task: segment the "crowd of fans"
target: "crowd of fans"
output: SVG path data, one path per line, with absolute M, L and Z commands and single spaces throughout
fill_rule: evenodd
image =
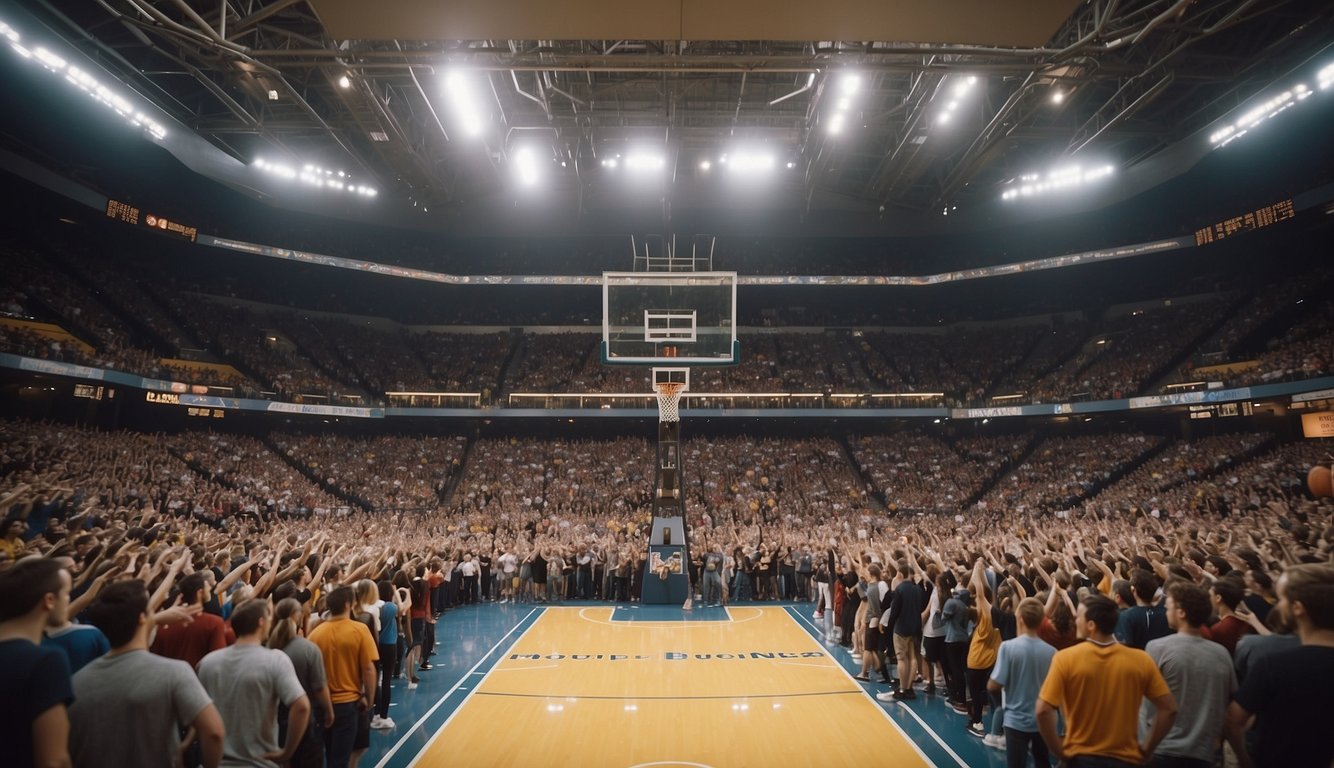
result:
M 644 393 L 649 385 L 642 371 L 602 366 L 595 327 L 582 331 L 471 334 L 402 326 L 393 321 L 297 311 L 285 306 L 247 304 L 168 276 L 146 283 L 72 247 L 60 260 L 12 245 L 6 252 L 15 276 L 0 296 L 7 317 L 53 323 L 87 346 L 0 320 L 0 350 L 218 388 L 231 395 L 305 402 L 370 405 L 386 402 L 386 392 L 479 392 L 484 405 L 508 403 L 505 393 Z M 1237 386 L 1330 376 L 1334 301 L 1317 287 L 1329 281 L 1329 270 L 1239 292 L 1230 290 L 1120 309 L 1089 308 L 1006 323 L 807 332 L 741 331 L 744 349 L 740 366 L 695 370 L 692 391 L 720 393 L 796 392 L 818 394 L 823 407 L 889 405 L 896 401 L 830 398 L 831 394 L 939 393 L 914 405 L 943 406 L 1043 403 L 1131 397 L 1194 381 L 1201 365 L 1235 364 L 1230 371 L 1211 370 L 1207 380 Z M 170 362 L 181 357 L 223 366 L 191 366 Z M 917 317 L 896 317 L 887 319 L 910 326 Z M 809 317 L 769 320 L 814 323 Z
M 220 760 L 309 765 L 345 765 L 379 733 L 393 730 L 388 700 L 411 693 L 435 642 L 449 642 L 455 629 L 441 611 L 480 600 L 635 599 L 651 514 L 654 454 L 646 439 L 591 441 L 485 438 L 471 444 L 449 437 L 272 436 L 281 456 L 257 438 L 211 432 L 164 436 L 99 431 L 42 422 L 0 422 L 0 498 L 7 513 L 0 535 L 0 635 L 64 649 L 54 658 L 28 646 L 7 645 L 0 699 L 26 702 L 28 716 L 11 718 L 16 766 L 68 751 L 79 765 L 143 764 L 149 753 L 211 766 Z M 904 433 L 851 438 L 848 451 L 836 439 L 690 439 L 681 445 L 694 583 L 701 586 L 709 558 L 722 571 L 720 600 L 812 599 L 830 640 L 848 646 L 864 670 L 891 683 L 880 699 L 907 701 L 939 691 L 989 746 L 1024 751 L 1040 737 L 1053 756 L 1190 757 L 1212 766 L 1225 730 L 1242 765 L 1329 765 L 1331 744 L 1316 727 L 1329 711 L 1329 656 L 1304 657 L 1303 675 L 1250 683 L 1314 632 L 1332 630 L 1329 565 L 1316 572 L 1323 598 L 1302 589 L 1297 566 L 1334 558 L 1331 506 L 1303 494 L 1304 468 L 1323 456 L 1315 442 L 1275 444 L 1269 435 L 1243 434 L 1174 441 L 1136 433 L 1053 437 L 1024 433 L 953 440 Z M 1057 648 L 1145 647 L 1170 688 L 1182 681 L 1152 641 L 1184 626 L 1220 645 L 1241 684 L 1227 683 L 1220 707 L 1160 686 L 1126 689 L 1178 718 L 1132 715 L 1128 737 L 1115 717 L 1096 718 L 1107 739 L 1090 741 L 1079 696 L 1058 689 L 1075 657 L 1058 655 L 1028 691 L 999 644 L 1025 632 Z M 81 707 L 134 711 L 108 662 L 130 652 L 135 665 L 155 664 L 150 690 L 180 709 L 154 716 L 96 718 Z M 234 682 L 267 675 L 275 706 L 238 706 L 235 689 L 218 687 L 220 664 Z M 944 641 L 918 665 L 914 637 L 935 623 L 939 612 Z M 345 646 L 327 637 L 344 630 L 361 636 L 349 675 Z M 1259 646 L 1246 636 L 1295 631 L 1287 645 Z M 1206 593 L 1204 615 L 1171 613 L 1195 598 L 1185 588 Z M 246 649 L 264 644 L 287 651 L 288 665 Z M 54 736 L 38 721 L 52 711 L 69 725 Z M 1063 711 L 1065 736 L 1043 718 L 1052 706 Z M 1254 742 L 1240 737 L 1249 714 L 1260 716 Z M 323 486 L 366 505 L 339 507 Z M 1255 688 L 1280 683 L 1284 705 Z M 300 504 L 312 506 L 311 516 L 281 514 Z M 1025 699 L 1031 721 L 1012 719 Z M 987 693 L 988 675 L 1007 696 Z M 962 505 L 991 483 L 979 504 Z M 108 750 L 128 741 L 142 751 Z M 366 635 L 346 622 L 365 620 Z

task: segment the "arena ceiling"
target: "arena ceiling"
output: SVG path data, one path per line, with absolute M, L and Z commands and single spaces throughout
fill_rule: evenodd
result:
M 337 168 L 374 182 L 386 199 L 444 208 L 512 199 L 517 151 L 535 147 L 550 186 L 585 206 L 612 205 L 625 196 L 607 162 L 647 147 L 665 152 L 666 200 L 682 205 L 720 173 L 719 158 L 758 147 L 778 158 L 778 173 L 764 190 L 799 208 L 918 214 L 995 199 L 1015 178 L 1072 159 L 1129 170 L 1160 157 L 1326 49 L 1334 38 L 1334 2 L 1296 0 L 826 0 L 711 0 L 445 3 L 434 0 L 22 0 L 30 14 L 215 147 L 248 166 L 258 157 Z M 468 137 L 445 83 L 453 71 L 475 79 L 480 136 Z M 849 72 L 859 77 L 855 92 L 842 90 Z

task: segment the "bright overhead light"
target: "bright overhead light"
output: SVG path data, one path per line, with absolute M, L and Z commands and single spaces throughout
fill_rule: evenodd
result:
M 625 159 L 625 164 L 628 169 L 639 171 L 647 171 L 662 170 L 665 166 L 665 159 L 662 155 L 636 151 L 629 153 Z
M 733 154 L 729 159 L 728 168 L 732 171 L 740 173 L 769 171 L 775 167 L 776 161 L 773 155 L 760 151 L 742 151 Z
M 277 90 L 271 89 L 268 92 L 268 99 L 271 101 L 277 101 L 279 98 L 279 94 Z
M 1052 92 L 1050 99 L 1052 103 L 1057 105 L 1062 104 L 1065 99 L 1065 93 L 1061 90 L 1057 89 Z
M 1012 186 L 1001 193 L 1001 200 L 1008 201 L 1020 197 L 1040 196 L 1050 192 L 1064 190 L 1098 181 L 1115 173 L 1115 167 L 1109 164 L 1088 168 L 1075 164 L 1054 168 L 1045 175 L 1035 174 L 1024 174 L 1017 178 L 1018 186 Z
M 477 94 L 477 88 L 472 75 L 458 70 L 452 70 L 446 75 L 445 86 L 451 102 L 453 114 L 467 136 L 475 138 L 481 135 L 486 126 L 487 115 Z
M 793 169 L 796 167 L 796 163 L 794 161 L 790 161 L 785 165 L 789 169 Z
M 861 83 L 861 79 L 859 75 L 855 73 L 848 73 L 843 75 L 840 81 L 840 88 L 843 95 L 847 96 L 851 96 L 859 91 Z
M 945 124 L 949 122 L 951 115 L 951 113 L 947 111 L 940 114 L 937 118 L 937 124 Z
M 343 89 L 349 89 L 351 86 L 351 81 L 345 74 L 339 78 L 338 83 L 339 87 Z
M 840 134 L 844 126 L 845 120 L 844 112 L 837 112 L 830 116 L 827 125 L 827 131 L 831 134 Z
M 308 163 L 302 164 L 299 169 L 295 166 L 269 161 L 261 157 L 254 159 L 252 166 L 267 174 L 284 180 L 297 181 L 312 189 L 325 190 L 334 190 L 367 197 L 375 197 L 378 193 L 374 188 L 353 182 L 350 174 L 343 170 L 333 171 Z
M 515 154 L 515 172 L 518 179 L 521 184 L 528 187 L 535 186 L 540 178 L 537 153 L 530 147 L 521 147 Z
M 705 170 L 705 171 L 709 170 L 712 166 L 711 162 L 707 159 L 700 162 L 699 166 L 701 170 Z

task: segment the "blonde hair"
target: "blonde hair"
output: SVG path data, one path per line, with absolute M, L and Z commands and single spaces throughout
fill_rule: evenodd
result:
M 303 610 L 302 604 L 293 598 L 287 598 L 280 601 L 274 609 L 271 631 L 266 644 L 269 649 L 282 650 L 297 637 L 297 630 L 296 626 L 300 623 Z

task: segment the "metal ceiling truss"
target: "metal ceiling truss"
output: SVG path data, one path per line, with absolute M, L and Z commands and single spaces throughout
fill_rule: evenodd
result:
M 1334 3 L 1242 0 L 1096 0 L 1081 4 L 1045 47 L 1028 49 L 842 41 L 493 40 L 424 42 L 333 40 L 305 0 L 95 0 L 38 0 L 52 27 L 216 145 L 247 163 L 266 150 L 358 171 L 425 204 L 483 197 L 505 188 L 504 161 L 518 139 L 548 144 L 568 187 L 588 194 L 599 158 L 644 140 L 665 144 L 673 157 L 673 180 L 695 175 L 695 158 L 745 140 L 764 142 L 798 168 L 790 177 L 808 208 L 834 199 L 866 208 L 929 210 L 988 194 L 1035 162 L 1109 151 L 1122 163 L 1142 161 L 1218 116 L 1329 39 Z M 465 68 L 485 78 L 485 96 L 494 120 L 479 143 L 457 136 L 440 83 L 448 67 Z M 845 71 L 861 72 L 863 84 L 845 132 L 833 137 L 825 128 L 833 79 Z M 981 87 L 948 131 L 936 125 L 945 89 L 964 74 L 978 77 Z M 1058 109 L 1050 101 L 1057 88 L 1066 95 Z

